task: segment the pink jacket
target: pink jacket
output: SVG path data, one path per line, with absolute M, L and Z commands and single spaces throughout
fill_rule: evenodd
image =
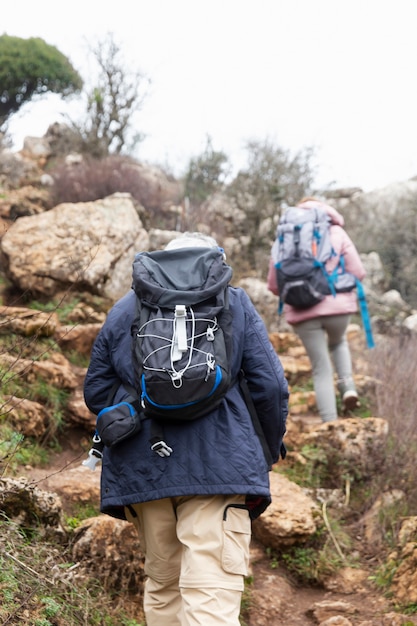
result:
M 344 255 L 346 271 L 355 275 L 359 280 L 363 279 L 366 273 L 359 255 L 352 241 L 344 229 L 344 218 L 336 209 L 322 202 L 310 200 L 297 205 L 303 208 L 308 209 L 320 206 L 325 209 L 331 220 L 330 234 L 333 247 L 337 254 L 326 263 L 326 269 L 331 272 L 338 265 L 340 254 Z M 320 303 L 306 310 L 300 310 L 286 304 L 284 306 L 284 313 L 287 323 L 294 324 L 317 317 L 332 315 L 357 313 L 358 308 L 356 291 L 326 296 Z M 275 261 L 271 255 L 267 281 L 268 290 L 279 296 L 276 278 Z

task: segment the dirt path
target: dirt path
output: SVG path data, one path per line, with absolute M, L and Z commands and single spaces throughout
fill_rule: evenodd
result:
M 295 581 L 291 581 L 283 568 L 272 569 L 270 560 L 264 555 L 252 564 L 254 580 L 250 595 L 251 606 L 247 622 L 248 626 L 316 626 L 324 621 L 329 626 L 399 626 L 405 623 L 399 615 L 394 616 L 388 601 L 379 593 L 368 579 L 369 571 L 361 568 L 356 587 L 345 586 L 345 592 L 314 587 L 298 586 Z M 254 543 L 252 552 L 261 555 L 263 548 Z M 408 626 L 417 622 L 407 621 Z

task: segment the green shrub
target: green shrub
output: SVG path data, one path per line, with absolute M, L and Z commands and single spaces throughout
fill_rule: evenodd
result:
M 282 561 L 289 573 L 293 575 L 299 583 L 311 585 L 321 585 L 341 568 L 347 566 L 354 566 L 357 558 L 351 556 L 352 540 L 341 523 L 326 516 L 326 521 L 330 524 L 328 529 L 322 526 L 306 544 L 291 547 L 280 554 L 278 561 Z

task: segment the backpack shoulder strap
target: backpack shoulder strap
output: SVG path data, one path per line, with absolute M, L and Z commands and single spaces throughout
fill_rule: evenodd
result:
M 271 469 L 273 463 L 273 459 L 260 421 L 248 386 L 244 371 L 240 369 L 239 378 L 239 385 L 249 411 L 255 431 L 260 441 L 269 469 Z
M 374 348 L 375 346 L 372 331 L 370 318 L 367 304 L 365 292 L 362 284 L 360 280 L 356 279 L 357 292 L 360 310 L 364 327 L 367 345 L 368 348 Z

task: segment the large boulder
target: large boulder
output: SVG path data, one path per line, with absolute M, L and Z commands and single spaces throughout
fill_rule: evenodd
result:
M 1 249 L 5 258 L 6 270 L 11 281 L 21 289 L 50 297 L 73 286 L 76 290 L 86 290 L 116 300 L 125 294 L 131 287 L 132 264 L 135 252 L 148 249 L 149 239 L 130 194 L 117 193 L 104 199 L 85 203 L 64 203 L 47 212 L 18 219 L 6 232 L 1 241 Z

